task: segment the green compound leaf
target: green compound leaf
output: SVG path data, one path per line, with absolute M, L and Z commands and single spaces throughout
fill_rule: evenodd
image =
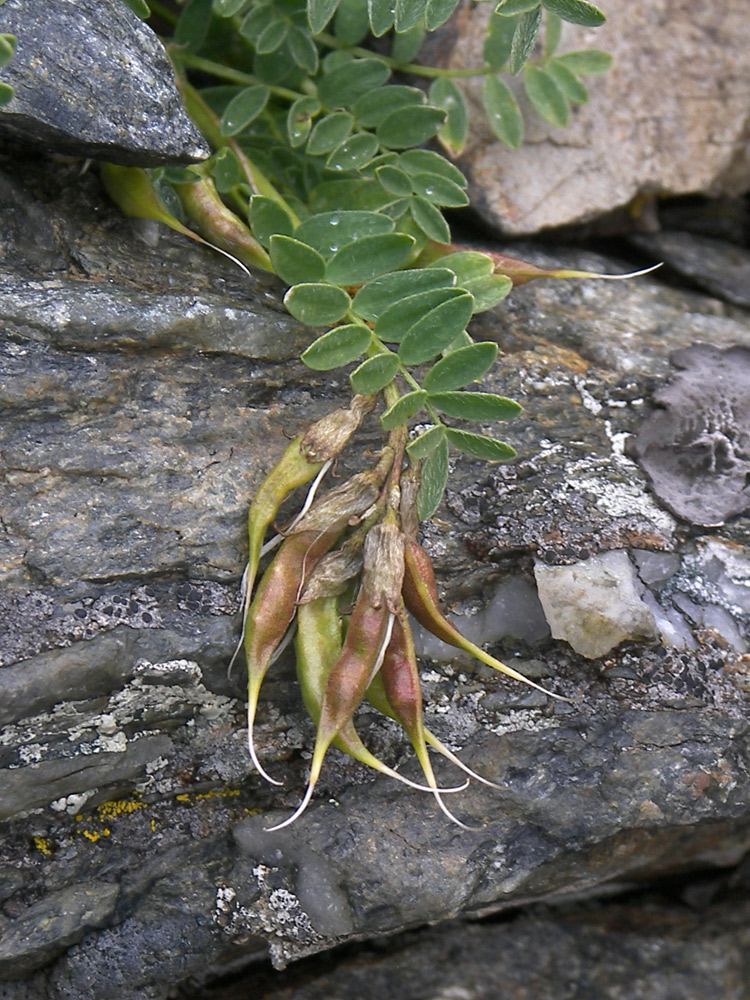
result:
M 515 457 L 516 453 L 514 449 L 505 443 L 484 435 L 450 428 L 446 428 L 446 435 L 451 444 L 463 452 L 486 461 L 495 462 L 507 461 Z
M 447 483 L 449 467 L 449 449 L 447 440 L 444 436 L 423 462 L 421 469 L 421 481 L 417 499 L 417 513 L 420 521 L 426 520 L 434 514 L 440 503 Z
M 434 425 L 414 439 L 408 444 L 406 450 L 410 457 L 417 460 L 421 460 L 425 458 L 434 451 L 441 442 L 445 440 L 445 428 L 441 425 Z
M 372 33 L 376 37 L 380 37 L 392 27 L 394 21 L 395 7 L 392 0 L 367 0 L 367 6 L 368 16 Z
M 541 23 L 542 9 L 538 8 L 522 15 L 516 26 L 512 41 L 509 65 L 510 72 L 514 75 L 518 74 L 523 67 L 532 52 Z
M 319 62 L 318 51 L 308 32 L 293 24 L 289 26 L 288 39 L 288 47 L 295 64 L 311 75 L 317 72 Z
M 378 142 L 371 133 L 357 133 L 346 140 L 330 154 L 326 162 L 326 167 L 331 170 L 342 171 L 358 170 L 370 163 L 378 151 Z
M 588 90 L 578 77 L 563 63 L 551 58 L 546 65 L 546 69 L 567 99 L 573 103 L 586 104 L 589 98 Z
M 301 283 L 318 282 L 324 278 L 326 269 L 324 258 L 315 250 L 299 240 L 283 235 L 271 235 L 269 242 L 269 253 L 274 270 L 279 277 L 288 284 L 294 285 Z
M 398 166 L 411 175 L 426 173 L 431 173 L 443 177 L 464 188 L 467 186 L 467 182 L 460 170 L 438 153 L 421 149 L 411 149 L 399 155 Z
M 464 207 L 469 204 L 469 200 L 464 189 L 443 177 L 433 174 L 415 174 L 412 178 L 412 184 L 415 193 L 432 203 L 444 207 Z
M 383 85 L 390 75 L 390 69 L 382 60 L 375 58 L 350 59 L 321 78 L 318 83 L 318 97 L 323 105 L 331 108 L 352 106 L 359 97 L 368 92 Z
M 223 136 L 235 135 L 243 130 L 255 119 L 259 116 L 265 107 L 269 96 L 269 87 L 262 85 L 253 85 L 242 90 L 230 101 L 221 117 L 220 124 L 220 131 Z
M 397 32 L 404 32 L 416 24 L 423 14 L 427 5 L 427 0 L 396 0 L 395 7 L 395 28 Z
M 431 32 L 448 20 L 458 4 L 458 0 L 429 0 L 425 9 L 424 22 L 427 31 Z
M 145 20 L 150 16 L 151 12 L 149 7 L 145 0 L 123 0 L 126 4 L 141 20 Z
M 350 210 L 358 210 L 372 212 L 381 208 L 392 201 L 392 196 L 387 194 L 376 180 L 360 175 L 359 177 L 324 182 L 316 186 L 309 195 L 309 208 L 316 213 L 328 213 L 339 214 L 338 210 L 342 204 L 350 205 Z M 371 163 L 367 170 L 373 168 Z
M 391 58 L 401 64 L 407 64 L 411 62 L 417 54 L 425 37 L 425 33 L 420 24 L 416 24 L 405 32 L 394 34 L 392 43 L 391 54 Z
M 211 20 L 211 10 L 212 0 L 188 0 L 187 4 L 183 7 L 175 29 L 174 39 L 176 44 L 194 52 L 201 46 L 207 35 Z
M 568 52 L 557 56 L 556 61 L 565 65 L 574 73 L 580 75 L 591 75 L 605 73 L 611 68 L 613 61 L 612 56 L 603 50 L 595 49 L 587 49 Z
M 562 34 L 562 19 L 553 13 L 548 12 L 545 21 L 545 47 L 544 45 L 545 56 L 549 58 L 555 53 L 560 43 Z
M 494 10 L 495 13 L 501 16 L 510 17 L 536 10 L 540 5 L 541 0 L 499 0 Z
M 392 112 L 410 106 L 423 106 L 425 102 L 425 96 L 423 92 L 416 88 L 400 85 L 389 85 L 388 87 L 374 90 L 359 97 L 352 107 L 352 111 L 359 125 L 368 128 L 376 127 Z
M 264 196 L 256 195 L 251 198 L 248 211 L 248 220 L 254 236 L 263 246 L 267 248 L 273 235 L 292 236 L 294 229 L 294 224 L 287 212 L 275 201 Z
M 213 0 L 213 12 L 220 17 L 231 17 L 238 13 L 248 5 L 248 0 Z
M 537 112 L 549 123 L 558 127 L 563 127 L 567 124 L 569 116 L 569 106 L 566 96 L 548 71 L 536 66 L 527 66 L 524 71 L 523 80 L 525 90 L 528 97 Z
M 441 412 L 453 417 L 464 419 L 498 421 L 507 420 L 517 416 L 521 409 L 520 405 L 509 399 L 489 393 L 478 392 L 452 391 L 441 393 L 430 393 L 428 399 L 429 403 Z
M 589 27 L 597 27 L 604 23 L 606 19 L 604 14 L 593 4 L 584 0 L 542 0 L 545 9 L 569 22 Z
M 279 18 L 273 20 L 264 30 L 255 42 L 255 49 L 258 54 L 269 54 L 278 50 L 286 39 L 289 28 L 289 22 L 283 19 Z
M 400 425 L 405 423 L 421 410 L 427 397 L 426 393 L 420 389 L 406 394 L 384 412 L 380 419 L 382 427 L 386 430 L 391 430 Z
M 343 285 L 359 284 L 391 271 L 404 263 L 409 256 L 415 243 L 414 237 L 401 233 L 392 233 L 379 235 L 365 236 L 343 247 L 335 253 L 327 264 L 326 271 L 327 280 L 334 284 Z
M 274 19 L 274 11 L 271 6 L 264 5 L 260 6 L 255 6 L 247 15 L 244 19 L 240 28 L 240 34 L 251 43 L 259 36 L 262 32 Z
M 473 299 L 470 294 L 463 292 L 457 296 L 446 301 L 431 310 L 413 325 L 404 335 L 399 350 L 399 357 L 404 365 L 418 365 L 431 359 L 448 347 L 465 328 L 471 317 L 473 309 Z
M 357 45 L 364 39 L 369 30 L 369 21 L 366 6 L 361 0 L 340 0 L 334 22 L 334 35 L 347 45 Z
M 363 362 L 350 376 L 350 382 L 353 392 L 365 395 L 373 394 L 380 391 L 393 380 L 399 369 L 399 361 L 397 355 L 390 352 L 379 354 Z
M 305 96 L 298 99 L 290 106 L 286 121 L 286 129 L 290 145 L 295 148 L 305 143 L 310 133 L 312 126 L 312 119 L 321 109 L 320 102 L 315 97 Z
M 360 324 L 348 324 L 334 328 L 314 341 L 301 355 L 301 360 L 310 368 L 316 370 L 330 370 L 350 363 L 358 359 L 366 350 L 372 339 L 370 329 Z
M 428 268 L 398 271 L 375 279 L 364 285 L 354 297 L 353 310 L 366 321 L 376 322 L 382 314 L 392 306 L 411 296 L 434 289 L 452 287 L 455 282 L 454 274 L 446 269 L 436 266 Z
M 386 191 L 400 198 L 408 198 L 412 192 L 412 184 L 408 174 L 390 165 L 384 165 L 376 170 L 376 177 L 378 181 Z
M 406 149 L 414 145 L 426 142 L 434 136 L 446 118 L 446 112 L 441 108 L 436 108 L 426 105 L 405 107 L 389 113 L 376 128 L 376 137 L 382 146 L 393 149 Z
M 219 193 L 226 193 L 247 181 L 244 171 L 234 151 L 229 146 L 222 146 L 210 159 L 210 172 Z
M 316 123 L 310 135 L 306 148 L 308 153 L 312 155 L 320 155 L 329 153 L 344 142 L 351 133 L 354 121 L 352 115 L 344 111 L 338 111 L 325 116 Z
M 0 106 L 3 106 L 7 104 L 12 100 L 14 93 L 13 87 L 5 83 L 0 82 Z
M 307 0 L 307 15 L 310 28 L 313 34 L 317 34 L 325 29 L 326 26 L 335 13 L 339 0 Z
M 494 261 L 488 256 L 477 251 L 459 251 L 439 258 L 429 267 L 448 268 L 456 275 L 456 285 L 463 285 L 465 282 L 484 277 L 491 274 L 494 268 Z
M 289 289 L 284 298 L 284 303 L 288 311 L 301 322 L 310 326 L 324 326 L 339 322 L 346 314 L 350 306 L 350 298 L 343 289 L 329 285 L 317 283 L 305 283 L 296 285 Z
M 393 222 L 382 214 L 368 211 L 347 210 L 341 211 L 322 212 L 310 217 L 297 228 L 294 237 L 317 250 L 327 258 L 344 246 L 366 236 L 388 233 L 393 230 Z
M 11 34 L 3 33 L 0 36 L 0 67 L 6 66 L 11 60 L 15 53 L 17 45 L 17 37 Z
M 400 299 L 381 312 L 375 323 L 374 331 L 380 339 L 389 343 L 397 343 L 403 340 L 406 334 L 419 320 L 436 307 L 465 294 L 464 290 L 453 287 L 438 287 L 419 292 Z
M 506 297 L 512 289 L 512 280 L 504 274 L 493 274 L 463 282 L 463 287 L 474 297 L 474 314 L 491 309 Z
M 279 83 L 296 68 L 288 47 L 285 42 L 276 52 L 264 54 L 256 53 L 253 62 L 253 74 L 264 82 L 272 86 Z
M 410 213 L 414 222 L 427 237 L 439 243 L 444 244 L 450 243 L 450 229 L 441 212 L 427 200 L 421 197 L 414 197 L 410 205 Z
M 512 41 L 516 25 L 516 20 L 498 15 L 493 12 L 489 20 L 483 51 L 484 60 L 492 69 L 499 70 L 504 67 L 510 56 Z
M 514 94 L 505 82 L 494 76 L 486 76 L 483 82 L 482 89 L 482 101 L 488 123 L 494 135 L 512 149 L 518 149 L 523 141 L 523 118 Z
M 498 351 L 497 345 L 489 342 L 480 342 L 455 350 L 437 362 L 428 372 L 423 381 L 423 388 L 430 393 L 449 392 L 463 387 L 481 378 L 494 364 Z
M 442 146 L 453 156 L 458 156 L 463 150 L 466 142 L 468 130 L 468 112 L 463 92 L 459 86 L 450 79 L 443 77 L 434 81 L 429 90 L 429 100 L 431 105 L 442 108 L 447 114 L 445 122 L 438 130 L 438 139 Z

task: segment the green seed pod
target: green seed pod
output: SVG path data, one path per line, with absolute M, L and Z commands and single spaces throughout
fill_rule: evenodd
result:
M 342 651 L 342 628 L 335 598 L 321 598 L 306 604 L 298 609 L 295 642 L 297 674 L 305 706 L 312 720 L 318 725 L 325 690 L 332 668 Z M 366 749 L 350 720 L 341 727 L 332 744 L 355 759 L 379 772 L 420 790 L 430 790 L 407 779 L 387 766 Z
M 290 492 L 316 478 L 303 510 L 307 509 L 312 503 L 317 486 L 335 458 L 341 452 L 367 412 L 374 406 L 375 397 L 355 395 L 349 407 L 336 409 L 322 418 L 292 440 L 277 463 L 269 472 L 258 488 L 248 513 L 248 560 L 243 579 L 243 630 L 244 634 L 264 538 L 283 501 Z M 242 636 L 229 664 L 230 671 L 242 644 Z
M 249 266 L 272 272 L 273 268 L 266 252 L 254 238 L 246 225 L 224 204 L 215 187 L 213 180 L 209 176 L 205 175 L 195 182 L 172 185 L 177 193 L 186 214 L 195 224 L 202 235 L 214 245 L 224 250 L 237 259 Z

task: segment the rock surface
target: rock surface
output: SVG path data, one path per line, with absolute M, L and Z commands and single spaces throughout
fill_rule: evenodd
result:
M 612 0 L 602 5 L 608 21 L 599 29 L 566 28 L 560 52 L 595 45 L 614 56 L 614 66 L 605 76 L 589 78 L 590 104 L 575 107 L 564 130 L 545 124 L 520 95 L 527 127 L 525 143 L 518 152 L 507 149 L 490 133 L 478 100 L 482 80 L 468 83 L 472 117 L 470 140 L 461 162 L 469 174 L 472 200 L 485 220 L 506 234 L 528 234 L 550 227 L 583 222 L 626 205 L 639 195 L 675 195 L 699 192 L 715 195 L 743 193 L 750 187 L 750 66 L 745 55 L 750 41 L 750 21 L 743 0 Z M 465 8 L 440 43 L 444 59 L 454 67 L 481 65 L 484 30 L 491 6 L 481 4 Z
M 0 133 L 54 152 L 93 157 L 142 166 L 190 162 L 208 157 L 210 149 L 183 110 L 168 57 L 156 35 L 120 0 L 35 0 L 32 4 L 19 0 L 6 0 L 0 8 L 0 32 L 14 34 L 18 40 L 17 52 L 3 72 L 3 81 L 15 89 L 11 102 L 0 109 Z
M 274 835 L 264 829 L 296 807 L 304 783 L 313 727 L 303 715 L 289 663 L 279 662 L 264 688 L 257 735 L 260 754 L 283 788 L 264 786 L 247 761 L 242 672 L 225 675 L 237 633 L 238 582 L 243 568 L 244 522 L 248 498 L 288 436 L 345 398 L 345 380 L 307 372 L 294 358 L 310 335 L 285 314 L 273 279 L 248 280 L 222 260 L 168 232 L 152 249 L 103 201 L 96 177 L 19 161 L 3 185 L 1 403 L 0 581 L 4 634 L 0 644 L 0 774 L 3 829 L 0 850 L 2 996 L 10 1000 L 104 996 L 117 1000 L 163 1000 L 177 984 L 270 952 L 277 966 L 336 945 L 461 916 L 493 913 L 525 902 L 595 895 L 691 868 L 734 865 L 750 847 L 750 669 L 750 523 L 741 516 L 708 533 L 680 522 L 654 499 L 638 466 L 624 455 L 623 440 L 640 428 L 653 393 L 672 375 L 669 353 L 700 340 L 722 349 L 748 341 L 750 319 L 712 299 L 662 286 L 653 278 L 631 283 L 529 284 L 476 323 L 474 333 L 500 343 L 500 361 L 485 386 L 521 400 L 525 413 L 506 428 L 520 460 L 507 468 L 456 459 L 447 500 L 424 532 L 452 611 L 490 631 L 510 662 L 573 701 L 556 704 L 462 660 L 422 670 L 429 727 L 500 789 L 475 784 L 451 800 L 470 832 L 449 824 L 428 797 L 371 775 L 333 752 L 305 820 Z M 576 564 L 615 550 L 637 568 L 660 639 L 646 644 L 637 633 L 593 664 L 535 624 L 520 632 L 509 589 L 522 580 L 522 610 L 533 608 L 535 559 L 552 568 Z M 393 726 L 364 711 L 359 729 L 371 749 L 416 778 L 411 752 Z M 373 417 L 347 460 L 354 465 L 379 438 Z M 438 765 L 439 782 L 453 785 L 457 771 Z M 617 266 L 578 254 L 575 264 Z
M 745 1000 L 750 984 L 746 955 L 750 940 L 746 897 L 747 876 L 703 877 L 687 890 L 678 884 L 664 884 L 660 890 L 602 906 L 529 907 L 525 913 L 469 925 L 455 922 L 368 945 L 357 952 L 307 960 L 273 977 L 257 973 L 237 977 L 235 982 L 188 994 L 201 1000 L 244 1000 L 250 987 L 269 1000 L 377 1000 L 390 995 L 406 1000 L 557 1000 L 616 998 L 620 1000 L 641 1000 L 645 997 L 674 1000 L 719 995 L 727 1000 Z

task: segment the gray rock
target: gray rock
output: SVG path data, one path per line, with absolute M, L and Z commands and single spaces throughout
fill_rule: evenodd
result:
M 72 885 L 51 894 L 41 902 L 28 907 L 12 921 L 3 918 L 0 922 L 0 976 L 10 973 L 13 978 L 18 978 L 42 966 L 80 940 L 89 930 L 104 926 L 113 913 L 119 892 L 117 884 L 87 881 L 84 885 Z
M 11 102 L 0 110 L 0 133 L 48 150 L 144 166 L 197 161 L 210 155 L 209 147 L 183 110 L 168 57 L 155 34 L 120 0 L 36 0 L 32 5 L 21 0 L 6 0 L 0 11 L 0 30 L 18 37 L 17 53 L 3 72 L 3 81 L 15 89 Z
M 718 525 L 750 508 L 750 347 L 740 346 L 721 351 L 707 343 L 673 353 L 672 360 L 679 372 L 653 396 L 658 408 L 643 425 L 627 449 L 647 473 L 656 493 L 664 504 L 679 517 L 693 524 L 708 526 Z
M 466 84 L 473 126 L 462 162 L 470 179 L 472 199 L 487 222 L 507 234 L 528 234 L 545 228 L 583 222 L 626 205 L 639 195 L 742 194 L 750 185 L 749 119 L 746 97 L 750 71 L 745 53 L 750 42 L 750 25 L 743 7 L 732 0 L 722 0 L 698 7 L 690 0 L 613 0 L 604 7 L 608 22 L 598 30 L 566 27 L 559 52 L 593 46 L 607 50 L 614 58 L 612 70 L 604 76 L 587 78 L 591 102 L 573 108 L 567 128 L 559 129 L 544 123 L 529 106 L 518 79 L 509 81 L 518 91 L 527 124 L 525 142 L 517 152 L 508 149 L 490 133 L 480 103 L 481 77 Z M 438 41 L 438 50 L 446 64 L 460 68 L 481 65 L 484 30 L 491 8 L 482 5 L 463 8 Z
M 643 587 L 639 582 L 633 565 L 623 550 L 604 553 L 567 566 L 547 566 L 542 563 L 535 564 L 535 575 L 541 603 L 553 637 L 566 641 L 581 655 L 593 659 L 603 656 L 624 641 L 654 640 L 657 636 L 653 613 L 642 600 Z
M 677 231 L 663 231 L 658 233 L 636 234 L 630 237 L 630 241 L 640 249 L 647 251 L 654 259 L 665 262 L 672 271 L 694 283 L 696 287 L 703 289 L 723 300 L 741 307 L 750 307 L 750 252 L 742 246 L 707 236 Z
M 310 335 L 283 314 L 277 282 L 244 278 L 224 261 L 170 233 L 151 248 L 103 201 L 95 179 L 20 160 L 13 169 L 25 217 L 53 234 L 39 251 L 30 237 L 0 259 L 6 338 L 0 358 L 2 475 L 0 698 L 6 724 L 0 737 L 0 775 L 9 797 L 0 843 L 0 890 L 8 940 L 6 997 L 162 999 L 179 984 L 235 961 L 271 954 L 279 965 L 331 946 L 430 922 L 488 913 L 536 900 L 595 895 L 696 866 L 734 864 L 750 845 L 747 712 L 750 685 L 745 657 L 717 631 L 717 607 L 743 640 L 750 638 L 748 520 L 739 517 L 705 539 L 685 539 L 676 520 L 652 497 L 641 469 L 623 454 L 623 442 L 644 420 L 652 393 L 670 376 L 669 352 L 702 338 L 723 348 L 748 338 L 748 323 L 709 298 L 662 287 L 654 279 L 628 284 L 529 284 L 474 329 L 501 345 L 500 362 L 483 387 L 522 399 L 525 412 L 505 430 L 521 459 L 504 468 L 456 458 L 445 504 L 425 531 L 449 608 L 501 628 L 489 608 L 537 608 L 532 561 L 558 568 L 614 549 L 672 553 L 678 564 L 648 592 L 665 616 L 679 614 L 692 648 L 632 642 L 610 653 L 600 672 L 566 645 L 549 640 L 539 620 L 500 654 L 574 702 L 524 701 L 525 690 L 463 660 L 422 669 L 428 727 L 500 789 L 475 784 L 449 801 L 469 832 L 449 823 L 430 796 L 379 779 L 332 751 L 313 802 L 303 821 L 272 836 L 264 828 L 297 807 L 314 730 L 304 715 L 289 661 L 278 661 L 264 685 L 256 735 L 260 755 L 283 787 L 263 785 L 247 759 L 242 670 L 225 675 L 234 642 L 248 498 L 290 435 L 346 397 L 346 380 L 310 373 L 294 359 Z M 30 905 L 39 927 L 54 919 L 56 893 L 104 883 L 120 887 L 115 909 L 58 957 L 31 974 L 22 942 Z M 364 710 L 357 725 L 371 750 L 416 779 L 412 750 L 393 725 Z M 343 476 L 380 440 L 375 416 L 340 465 Z M 445 761 L 436 767 L 441 785 L 456 784 L 456 769 Z M 617 263 L 579 257 L 575 263 L 615 268 Z M 688 617 L 687 605 L 706 611 L 702 623 Z

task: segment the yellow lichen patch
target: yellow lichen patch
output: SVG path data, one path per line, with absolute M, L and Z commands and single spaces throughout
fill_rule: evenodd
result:
M 105 827 L 98 831 L 87 829 L 82 829 L 77 831 L 84 837 L 94 844 L 103 837 L 110 836 L 111 832 L 109 828 Z
M 36 850 L 40 851 L 44 856 L 48 857 L 52 855 L 52 843 L 49 838 L 41 836 L 35 836 L 31 839 Z
M 106 819 L 112 819 L 127 815 L 135 811 L 146 808 L 146 804 L 138 799 L 130 799 L 112 800 L 99 804 L 96 808 L 98 817 L 102 822 Z
M 205 792 L 191 793 L 182 793 L 175 796 L 177 802 L 188 804 L 193 804 L 199 801 L 218 797 L 222 798 L 229 797 L 235 797 L 240 795 L 240 790 L 231 788 L 220 788 L 209 790 Z

